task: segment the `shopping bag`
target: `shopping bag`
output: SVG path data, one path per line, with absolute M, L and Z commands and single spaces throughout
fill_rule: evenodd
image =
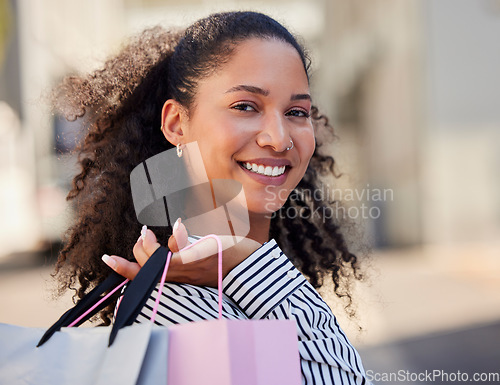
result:
M 0 384 L 13 385 L 21 384 L 46 385 L 62 384 L 81 385 L 121 384 L 126 385 L 154 385 L 158 383 L 151 380 L 152 373 L 142 369 L 147 355 L 149 368 L 156 361 L 152 367 L 164 368 L 163 378 L 166 378 L 167 329 L 158 327 L 152 328 L 151 324 L 139 324 L 123 328 L 112 346 L 108 347 L 110 327 L 86 328 L 63 328 L 52 336 L 49 342 L 40 347 L 35 347 L 45 330 L 4 324 L 0 324 Z M 163 344 L 163 354 L 159 345 Z M 139 378 L 142 370 L 142 379 Z
M 168 368 L 168 385 L 301 385 L 300 359 L 298 349 L 297 325 L 294 320 L 228 320 L 222 318 L 222 246 L 217 236 L 208 235 L 218 241 L 219 257 L 218 289 L 219 301 L 219 319 L 174 325 L 169 327 Z M 203 238 L 187 247 L 191 247 L 205 238 Z
M 156 308 L 149 324 L 132 324 L 117 318 L 120 326 L 104 327 L 78 329 L 73 327 L 82 323 L 111 300 L 113 295 L 126 281 L 117 286 L 103 297 L 98 297 L 117 281 L 117 277 L 112 275 L 104 282 L 93 290 L 73 308 L 69 310 L 48 330 L 0 324 L 0 384 L 15 385 L 19 384 L 48 385 L 60 384 L 83 385 L 107 385 L 111 384 L 130 385 L 151 385 L 166 384 L 167 375 L 166 368 L 168 336 L 168 328 L 153 326 Z M 159 274 L 162 278 L 159 288 L 163 287 L 171 255 L 165 248 L 161 248 L 153 255 L 126 290 L 122 302 L 120 314 L 136 313 L 142 308 L 144 299 L 148 298 Z M 86 309 L 96 298 L 100 298 L 92 307 Z M 163 270 L 157 268 L 161 263 L 165 266 Z M 114 328 L 114 338 L 110 336 Z
M 210 320 L 169 326 L 168 370 L 168 385 L 192 385 L 196 384 L 211 385 L 296 385 L 301 384 L 301 377 L 296 326 L 295 321 L 285 320 Z

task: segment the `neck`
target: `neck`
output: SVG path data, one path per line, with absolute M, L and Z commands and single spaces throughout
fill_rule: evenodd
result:
M 250 229 L 249 233 L 248 233 L 247 237 L 256 241 L 262 244 L 265 242 L 269 241 L 270 221 L 270 214 L 263 214 L 249 213 Z

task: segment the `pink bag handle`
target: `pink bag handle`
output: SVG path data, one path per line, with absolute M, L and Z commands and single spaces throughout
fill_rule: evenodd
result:
M 70 324 L 67 327 L 69 328 L 75 326 L 82 319 L 90 313 L 103 302 L 121 288 L 127 283 L 130 281 L 126 278 L 123 282 L 112 290 L 89 309 L 80 316 Z
M 192 247 L 198 243 L 208 238 L 212 238 L 216 240 L 218 248 L 218 318 L 222 320 L 222 243 L 220 239 L 217 235 L 213 234 L 209 234 L 187 246 L 180 251 L 186 250 Z M 172 252 L 169 251 L 162 276 L 160 282 L 158 293 L 151 317 L 151 322 L 155 322 L 154 321 L 157 311 L 159 304 L 163 286 L 165 282 L 168 269 L 171 258 Z

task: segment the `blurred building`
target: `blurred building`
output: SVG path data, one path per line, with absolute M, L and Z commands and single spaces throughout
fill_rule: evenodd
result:
M 500 2 L 496 0 L 346 0 L 190 1 L 130 0 L 87 1 L 65 0 L 0 0 L 0 7 L 0 209 L 0 241 L 2 252 L 35 247 L 42 242 L 57 239 L 66 227 L 71 215 L 64 198 L 75 170 L 75 160 L 68 152 L 79 128 L 52 116 L 46 97 L 50 88 L 66 74 L 96 68 L 109 55 L 117 51 L 126 37 L 152 25 L 182 26 L 213 11 L 243 9 L 263 11 L 278 19 L 306 40 L 314 62 L 312 83 L 316 102 L 331 118 L 340 139 L 332 146 L 341 171 L 347 174 L 329 187 L 355 190 L 358 194 L 348 204 L 359 209 L 363 204 L 378 209 L 366 218 L 369 234 L 376 246 L 390 247 L 439 242 L 479 242 L 497 239 L 500 231 L 500 188 L 498 176 L 500 169 L 500 52 L 497 48 L 500 35 Z M 390 192 L 380 198 L 376 191 Z

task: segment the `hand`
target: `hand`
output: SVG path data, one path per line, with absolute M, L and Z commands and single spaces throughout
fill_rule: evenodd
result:
M 217 268 L 218 258 L 216 241 L 211 238 L 203 240 L 186 250 L 181 250 L 189 244 L 186 229 L 182 223 L 178 223 L 168 242 L 169 249 L 173 252 L 166 281 L 193 284 L 193 285 L 217 287 Z M 115 271 L 129 279 L 133 279 L 140 269 L 160 245 L 157 241 L 154 233 L 147 229 L 144 233 L 144 238 L 140 237 L 134 247 L 133 251 L 136 262 L 131 262 L 117 256 L 103 256 L 103 261 Z M 223 277 L 262 245 L 258 242 L 247 238 L 237 237 L 238 241 L 234 246 L 234 236 L 219 236 L 223 246 Z
M 124 258 L 114 255 L 110 256 L 106 254 L 102 256 L 102 260 L 112 269 L 119 274 L 131 280 L 133 280 L 141 268 L 160 245 L 157 241 L 156 237 L 152 231 L 146 229 L 145 225 L 141 231 L 141 235 L 134 246 L 133 251 L 134 256 L 137 262 L 131 262 Z

